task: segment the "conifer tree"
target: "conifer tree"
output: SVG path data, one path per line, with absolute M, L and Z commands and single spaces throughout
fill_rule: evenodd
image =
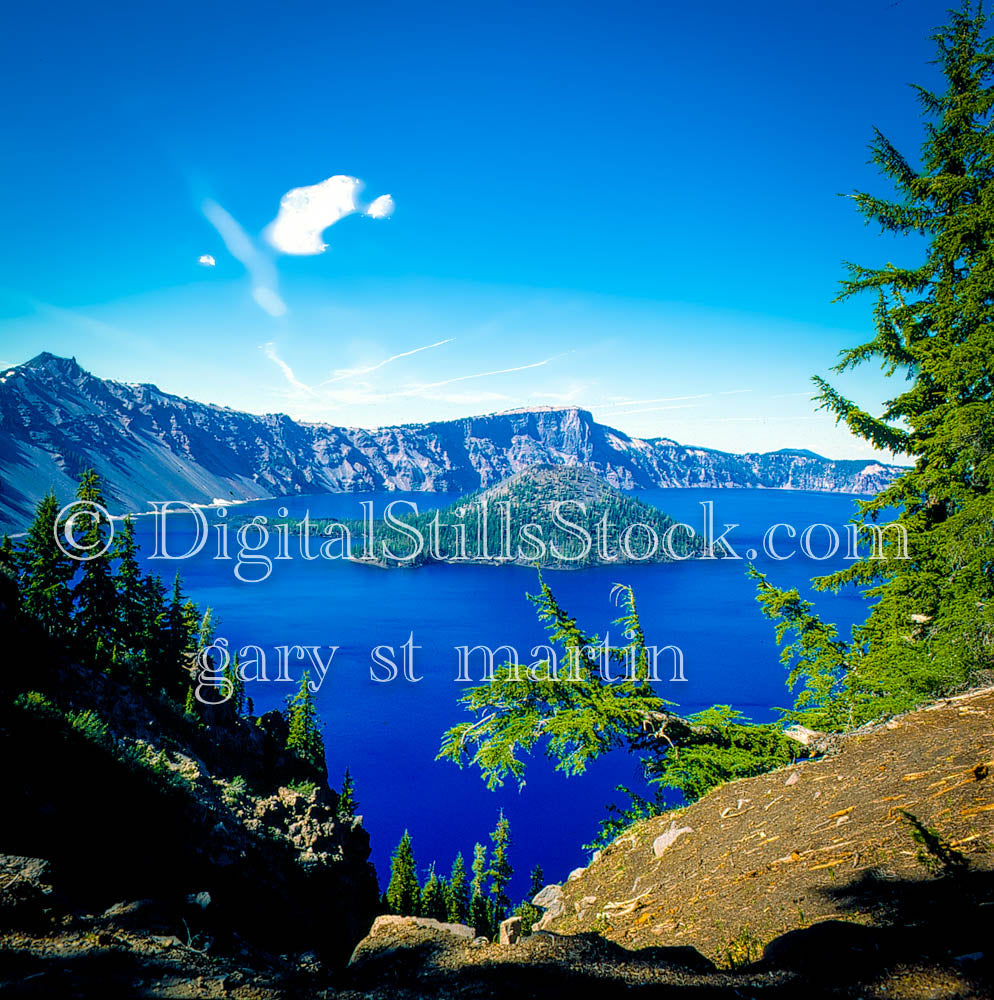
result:
M 513 873 L 508 854 L 510 846 L 510 823 L 501 811 L 497 825 L 491 836 L 494 847 L 491 865 L 487 873 L 490 879 L 490 893 L 495 915 L 494 926 L 507 917 L 511 902 L 507 892 Z
M 356 816 L 359 804 L 355 792 L 355 783 L 348 768 L 345 769 L 342 786 L 339 796 L 337 808 L 337 815 L 339 819 L 346 820 Z
M 469 916 L 469 897 L 466 868 L 463 856 L 460 851 L 456 856 L 452 866 L 446 892 L 447 920 L 454 923 L 465 924 Z
M 234 715 L 239 716 L 243 714 L 245 709 L 245 688 L 240 672 L 237 652 L 222 673 L 230 685 L 231 694 L 227 703 Z
M 145 574 L 142 583 L 142 603 L 141 607 L 143 646 L 148 666 L 147 671 L 147 684 L 156 690 L 164 685 L 164 678 L 168 675 L 169 639 L 165 588 L 159 576 L 155 574 Z
M 70 583 L 77 566 L 59 547 L 56 541 L 56 524 L 59 511 L 59 504 L 54 492 L 48 492 L 37 505 L 34 519 L 27 533 L 23 548 L 15 557 L 20 571 L 23 610 L 41 624 L 51 635 L 62 638 L 69 633 L 72 602 Z
M 421 906 L 421 894 L 411 840 L 409 833 L 406 829 L 391 859 L 391 873 L 386 895 L 387 905 L 391 913 L 406 916 L 415 916 L 419 914 Z
M 0 615 L 6 615 L 20 607 L 21 598 L 17 580 L 17 562 L 15 550 L 9 535 L 4 534 L 0 547 Z
M 472 877 L 470 888 L 470 918 L 478 934 L 487 937 L 492 937 L 491 918 L 491 907 L 485 891 L 485 883 L 488 871 L 486 847 L 480 843 L 476 843 L 471 867 Z
M 530 900 L 541 891 L 545 884 L 544 879 L 544 872 L 541 864 L 537 864 L 530 870 L 528 898 Z
M 126 648 L 132 649 L 140 646 L 142 629 L 142 607 L 143 601 L 141 572 L 138 562 L 138 547 L 135 539 L 133 522 L 131 516 L 125 516 L 114 544 L 113 555 L 118 562 L 114 579 L 117 595 L 118 622 L 122 643 Z
M 781 590 L 755 572 L 764 613 L 777 622 L 777 641 L 786 642 L 782 656 L 800 690 L 793 718 L 815 728 L 836 729 L 905 710 L 963 684 L 994 663 L 994 539 L 990 529 L 994 513 L 994 274 L 989 262 L 994 236 L 994 44 L 981 9 L 966 1 L 934 35 L 945 88 L 943 92 L 914 88 L 926 119 L 925 138 L 918 164 L 908 159 L 878 130 L 871 145 L 872 159 L 897 191 L 893 201 L 863 192 L 852 196 L 859 213 L 890 235 L 909 238 L 917 265 L 849 266 L 839 299 L 868 294 L 874 301 L 875 335 L 867 342 L 843 352 L 835 369 L 839 374 L 871 361 L 901 380 L 901 388 L 877 417 L 861 408 L 826 381 L 815 377 L 819 402 L 858 437 L 909 458 L 914 464 L 872 500 L 860 503 L 856 522 L 866 541 L 866 556 L 839 572 L 814 580 L 816 589 L 835 591 L 847 585 L 862 587 L 874 604 L 848 643 L 793 590 Z M 897 517 L 871 551 L 871 531 L 890 515 Z
M 143 683 L 147 682 L 148 664 L 147 636 L 145 629 L 145 595 L 142 588 L 142 576 L 138 561 L 138 547 L 135 540 L 133 523 L 130 516 L 124 518 L 112 552 L 118 563 L 114 581 L 116 593 L 116 623 L 115 659 L 125 658 L 129 662 L 133 678 Z
M 320 770 L 324 768 L 325 752 L 318 714 L 313 694 L 310 688 L 309 672 L 305 671 L 297 692 L 288 703 L 287 718 L 289 727 L 286 748 L 308 763 Z
M 531 933 L 534 926 L 543 916 L 543 912 L 533 904 L 532 900 L 544 886 L 544 873 L 541 865 L 537 864 L 531 869 L 529 877 L 529 887 L 527 896 L 514 910 L 515 915 L 521 917 L 523 933 L 527 934 Z
M 184 714 L 196 719 L 199 715 L 198 703 L 195 695 L 195 691 L 192 683 L 187 689 L 187 691 L 184 708 Z
M 420 912 L 422 916 L 442 921 L 446 920 L 447 913 L 446 896 L 446 887 L 443 881 L 437 876 L 434 863 L 429 867 L 429 875 L 422 891 Z
M 79 518 L 82 528 L 78 536 L 88 557 L 81 565 L 80 575 L 73 589 L 75 635 L 84 656 L 96 666 L 105 656 L 109 662 L 115 638 L 116 628 L 115 616 L 116 596 L 110 558 L 106 551 L 107 543 L 105 528 L 99 515 L 83 512 Z M 76 496 L 78 500 L 105 506 L 99 478 L 93 469 L 88 469 L 82 474 Z

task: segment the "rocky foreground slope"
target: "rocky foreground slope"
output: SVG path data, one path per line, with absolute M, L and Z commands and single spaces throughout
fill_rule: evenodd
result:
M 282 414 L 255 415 L 170 395 L 149 384 L 128 384 L 94 377 L 73 360 L 43 353 L 28 362 L 0 372 L 0 528 L 23 528 L 38 498 L 53 486 L 61 499 L 72 497 L 80 471 L 92 467 L 100 474 L 113 513 L 147 509 L 147 501 L 173 499 L 201 502 L 327 492 L 413 490 L 466 492 L 490 486 L 527 467 L 540 463 L 588 466 L 609 483 L 623 490 L 658 486 L 751 487 L 874 493 L 897 475 L 899 468 L 868 461 L 832 461 L 810 452 L 793 450 L 739 455 L 682 445 L 668 438 L 638 439 L 596 422 L 588 411 L 575 407 L 527 410 L 448 421 L 363 430 L 322 423 L 299 423 Z
M 159 980 L 170 959 L 210 965 L 219 954 L 231 965 L 277 961 L 264 956 L 294 955 L 294 965 L 342 963 L 369 926 L 378 908 L 378 885 L 362 820 L 342 811 L 323 770 L 287 750 L 287 720 L 277 711 L 255 718 L 237 717 L 229 705 L 200 708 L 196 718 L 169 699 L 119 682 L 106 672 L 81 668 L 30 621 L 5 614 L 0 593 L 0 629 L 4 638 L 0 695 L 0 993 L 29 989 L 37 996 L 140 995 L 131 980 Z M 105 978 L 115 986 L 98 989 Z
M 544 928 L 511 944 L 487 943 L 471 930 L 414 918 L 382 918 L 356 948 L 347 968 L 337 968 L 312 953 L 279 955 L 252 942 L 196 934 L 209 918 L 193 896 L 182 916 L 130 901 L 90 915 L 72 909 L 55 888 L 45 861 L 0 858 L 0 916 L 7 931 L 0 940 L 0 992 L 28 996 L 238 997 L 243 998 L 326 997 L 335 1000 L 419 1000 L 426 997 L 543 999 L 552 996 L 727 998 L 968 998 L 992 996 L 991 919 L 994 903 L 994 688 L 953 699 L 840 739 L 821 758 L 774 773 L 725 785 L 685 810 L 637 824 L 563 884 L 543 889 Z

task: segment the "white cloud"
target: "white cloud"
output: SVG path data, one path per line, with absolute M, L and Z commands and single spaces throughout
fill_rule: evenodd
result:
M 538 362 L 504 369 L 471 374 L 416 386 L 411 393 L 401 393 L 404 394 L 418 394 L 424 391 L 457 382 L 526 370 L 541 367 L 553 361 L 557 356 L 553 356 Z
M 217 264 L 214 256 L 207 254 L 203 254 L 198 259 L 197 263 L 202 266 L 209 267 L 213 267 Z
M 366 368 L 345 369 L 337 370 L 334 376 L 319 384 L 323 386 L 373 372 L 396 360 L 453 342 L 456 338 L 449 338 L 431 344 L 396 354 Z
M 268 358 L 274 362 L 281 370 L 286 379 L 294 389 L 301 391 L 311 396 L 315 395 L 314 391 L 311 387 L 297 379 L 292 369 L 278 354 L 274 342 L 267 342 L 262 348 Z
M 280 253 L 295 255 L 312 255 L 322 253 L 327 247 L 322 238 L 323 232 L 346 216 L 362 210 L 357 200 L 363 184 L 359 179 L 345 175 L 335 175 L 317 184 L 292 189 L 281 198 L 278 215 L 265 231 L 266 240 Z M 365 208 L 364 213 L 375 219 L 387 218 L 395 208 L 391 195 L 381 195 Z
M 241 226 L 222 206 L 209 199 L 203 203 L 202 209 L 205 216 L 218 232 L 228 250 L 248 271 L 252 285 L 253 299 L 272 317 L 282 317 L 288 310 L 278 291 L 276 270 L 272 259 L 261 251 Z
M 366 210 L 366 215 L 373 219 L 387 218 L 392 214 L 395 208 L 395 204 L 391 195 L 387 194 L 378 197 L 370 204 Z

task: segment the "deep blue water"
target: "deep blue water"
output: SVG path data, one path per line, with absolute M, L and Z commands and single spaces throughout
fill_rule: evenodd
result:
M 475 840 L 486 841 L 501 808 L 511 822 L 516 896 L 524 893 L 528 869 L 537 862 L 556 881 L 588 859 L 581 846 L 593 839 L 606 802 L 617 799 L 615 784 L 639 784 L 637 762 L 620 753 L 600 760 L 582 776 L 566 779 L 543 757 L 532 758 L 525 787 L 488 791 L 477 773 L 434 760 L 443 731 L 461 718 L 454 646 L 513 644 L 527 663 L 531 647 L 545 639 L 525 594 L 536 591 L 536 572 L 524 568 L 449 565 L 391 571 L 328 560 L 276 562 L 268 580 L 250 585 L 234 578 L 232 562 L 213 560 L 211 542 L 200 556 L 179 562 L 145 562 L 169 582 L 178 567 L 187 592 L 202 606 L 212 606 L 221 620 L 217 631 L 236 648 L 251 642 L 271 653 L 278 644 L 340 647 L 318 696 L 333 784 L 348 765 L 357 782 L 360 810 L 371 836 L 374 861 L 385 887 L 391 852 L 406 826 L 422 868 L 434 860 L 445 872 L 459 849 L 469 861 Z M 633 585 L 649 643 L 678 645 L 684 652 L 687 683 L 660 683 L 660 694 L 689 712 L 716 702 L 730 703 L 758 721 L 775 717 L 770 707 L 789 703 L 771 625 L 760 613 L 743 560 L 691 561 L 685 563 L 545 573 L 560 601 L 589 631 L 603 633 L 617 613 L 609 598 L 615 581 Z M 641 491 L 639 497 L 694 525 L 702 524 L 701 500 L 715 501 L 715 521 L 741 524 L 728 537 L 740 552 L 759 544 L 766 527 L 781 521 L 800 529 L 816 521 L 834 525 L 841 535 L 854 509 L 853 496 L 782 491 L 673 489 Z M 339 494 L 254 502 L 236 510 L 275 516 L 284 503 L 292 516 L 360 516 L 360 500 L 374 500 L 378 516 L 386 503 L 405 494 Z M 400 648 L 412 631 L 417 645 L 415 665 L 422 682 L 375 683 L 370 677 L 369 649 L 382 643 Z M 834 559 L 816 564 L 799 553 L 787 562 L 775 562 L 760 554 L 755 562 L 777 585 L 796 586 L 810 597 L 809 577 L 844 565 L 844 547 Z M 858 596 L 817 595 L 816 604 L 844 631 L 866 611 Z M 256 712 L 282 706 L 296 684 L 248 684 Z M 447 505 L 454 497 L 440 494 L 409 494 L 422 508 Z M 145 558 L 151 551 L 151 519 L 139 518 L 138 532 Z M 182 552 L 184 538 L 170 526 L 170 548 Z M 303 667 L 294 661 L 290 670 L 297 679 Z

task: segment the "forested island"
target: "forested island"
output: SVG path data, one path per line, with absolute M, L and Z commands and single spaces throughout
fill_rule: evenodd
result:
M 322 543 L 322 554 L 387 568 L 413 568 L 433 563 L 477 563 L 565 569 L 579 569 L 597 565 L 669 562 L 691 557 L 702 549 L 695 532 L 656 508 L 607 484 L 586 466 L 537 465 L 516 474 L 493 487 L 473 493 L 439 511 L 414 512 L 409 501 L 401 502 L 402 510 L 394 511 L 388 503 L 385 518 L 289 520 L 291 533 L 303 531 L 328 539 Z

